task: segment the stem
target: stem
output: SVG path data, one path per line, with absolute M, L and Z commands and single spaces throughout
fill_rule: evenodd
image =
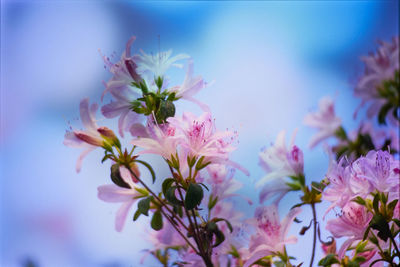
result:
M 130 172 L 146 189 L 147 190 L 157 199 L 161 206 L 160 211 L 167 219 L 175 229 L 195 252 L 198 253 L 196 249 L 181 231 L 175 224 L 175 223 L 169 215 L 165 213 L 165 211 L 161 208 L 164 207 L 172 214 L 172 217 L 174 214 L 164 202 L 147 186 L 128 166 L 127 168 Z M 179 219 L 178 220 L 184 228 L 188 231 L 188 229 L 184 223 L 177 216 L 173 218 Z
M 192 228 L 194 233 L 193 238 L 194 238 L 200 252 L 196 254 L 198 254 L 202 258 L 204 262 L 207 267 L 214 267 L 214 266 L 208 254 L 204 250 L 200 235 L 195 213 L 193 211 L 194 222 L 194 224 L 192 220 L 188 210 L 184 207 L 185 213 L 188 218 L 190 225 Z M 180 187 L 177 183 L 178 192 L 181 199 L 183 202 L 183 195 Z M 171 166 L 170 165 L 169 168 L 173 176 L 175 175 Z M 183 178 L 182 174 L 181 174 L 179 168 L 177 171 L 181 178 Z
M 400 258 L 400 253 L 399 248 L 398 248 L 393 236 L 392 235 L 391 233 L 390 236 L 390 240 L 391 240 L 396 251 L 397 256 L 399 256 Z
M 152 194 L 154 198 L 156 198 L 159 203 L 160 203 L 161 207 L 165 207 L 170 213 L 173 217 L 173 219 L 177 219 L 180 224 L 188 231 L 190 231 L 189 230 L 183 222 L 178 216 L 174 216 L 175 214 L 164 202 L 164 201 L 157 196 L 139 177 L 131 170 L 129 166 L 125 166 L 130 172 L 146 189 L 148 191 Z
M 310 267 L 314 266 L 313 265 L 315 254 L 316 243 L 317 231 L 317 218 L 316 214 L 315 203 L 311 203 L 312 210 L 313 216 L 313 243 L 312 254 L 311 258 Z

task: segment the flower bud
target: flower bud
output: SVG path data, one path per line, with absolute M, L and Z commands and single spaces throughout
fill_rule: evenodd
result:
M 331 239 L 333 240 L 330 242 L 326 242 L 321 244 L 322 249 L 326 255 L 329 254 L 336 254 L 336 243 L 335 239 Z
M 84 142 L 85 142 L 91 145 L 98 146 L 102 146 L 103 144 L 103 139 L 93 135 L 91 135 L 81 131 L 75 131 L 74 133 L 76 137 Z
M 111 145 L 115 145 L 119 147 L 120 147 L 120 142 L 119 140 L 113 131 L 107 127 L 106 127 L 102 126 L 104 127 L 100 127 L 96 130 L 101 134 L 101 136 L 107 139 L 111 144 Z

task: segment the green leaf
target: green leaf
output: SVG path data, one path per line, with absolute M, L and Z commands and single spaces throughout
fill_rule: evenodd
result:
M 227 219 L 221 218 L 214 218 L 211 220 L 215 222 L 224 221 L 226 223 L 231 233 L 233 232 L 233 228 L 231 224 Z
M 155 211 L 151 220 L 151 227 L 155 230 L 157 231 L 162 229 L 163 225 L 162 215 L 160 211 L 158 209 L 156 212 Z
M 175 178 L 168 178 L 164 180 L 162 184 L 162 191 L 164 195 L 165 197 L 167 192 L 167 191 L 171 186 L 175 180 L 173 179 Z
M 182 201 L 178 200 L 175 195 L 175 190 L 178 188 L 175 186 L 171 186 L 173 187 L 170 187 L 167 191 L 165 196 L 168 201 L 174 205 L 182 205 Z
M 134 215 L 133 220 L 134 221 L 136 221 L 142 213 L 141 213 L 139 209 L 137 209 Z
M 113 164 L 111 167 L 111 175 L 110 175 L 112 182 L 118 186 L 125 188 L 131 189 L 129 188 L 131 188 L 123 179 L 120 174 L 119 167 L 121 167 L 117 164 Z
M 368 241 L 361 241 L 363 242 L 359 242 L 356 247 L 356 254 L 360 253 L 365 251 L 365 248 L 368 243 Z
M 345 130 L 341 125 L 335 132 L 335 136 L 342 140 L 347 140 L 347 135 Z
M 146 216 L 148 216 L 148 212 L 150 207 L 150 204 L 152 197 L 148 197 L 143 199 L 138 202 L 138 211 Z
M 137 162 L 145 166 L 149 171 L 152 177 L 152 182 L 154 183 L 156 179 L 156 176 L 154 171 L 150 164 L 147 163 L 147 162 L 140 160 L 135 160 L 135 162 Z
M 196 206 L 200 204 L 203 198 L 203 190 L 201 186 L 197 184 L 191 183 L 190 183 L 187 190 L 184 202 L 185 208 L 188 210 L 194 209 Z
M 378 230 L 378 237 L 384 241 L 386 242 L 387 240 L 391 235 L 391 234 L 388 222 L 385 219 L 381 214 L 375 214 L 371 220 L 369 226 L 372 228 L 376 230 Z
M 357 197 L 352 200 L 352 201 L 364 206 L 366 205 L 366 203 L 364 199 L 359 196 L 357 196 Z
M 291 189 L 291 191 L 297 191 L 301 190 L 301 185 L 297 183 L 293 183 L 287 182 L 286 185 L 288 185 Z
M 398 202 L 398 199 L 396 199 L 394 200 L 388 204 L 387 208 L 389 212 L 393 213 L 394 210 Z
M 386 118 L 387 114 L 392 107 L 391 103 L 389 102 L 387 103 L 381 107 L 381 108 L 378 115 L 378 120 L 379 124 L 383 124 L 386 125 Z
M 319 261 L 318 265 L 321 266 L 329 266 L 336 263 L 339 263 L 339 260 L 337 259 L 335 254 L 328 254 L 328 255 Z
M 374 196 L 373 203 L 373 208 L 375 212 L 375 213 L 379 213 L 379 199 L 380 201 L 379 196 L 379 194 L 377 194 Z
M 155 77 L 155 82 L 159 90 L 160 88 L 161 90 L 163 83 L 163 77 L 159 76 L 156 78 Z
M 208 209 L 210 210 L 217 204 L 218 200 L 218 196 L 214 197 L 212 196 L 214 195 L 210 194 L 209 199 L 208 205 Z
M 160 104 L 158 109 L 155 114 L 156 118 L 158 123 L 163 123 L 165 122 L 167 118 L 172 117 L 175 115 L 175 106 L 172 101 L 166 100 L 160 100 Z
M 215 241 L 213 247 L 217 247 L 219 245 L 225 240 L 225 236 L 223 232 L 217 228 L 214 232 L 215 238 L 216 236 Z

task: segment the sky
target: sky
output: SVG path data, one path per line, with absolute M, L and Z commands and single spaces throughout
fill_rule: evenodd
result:
M 258 201 L 253 184 L 264 175 L 258 164 L 258 154 L 263 147 L 270 145 L 281 130 L 286 130 L 287 142 L 297 129 L 296 144 L 304 151 L 306 180 L 310 181 L 322 179 L 328 167 L 328 159 L 321 145 L 311 151 L 308 147 L 309 140 L 315 131 L 303 125 L 302 120 L 307 113 L 316 110 L 320 97 L 329 96 L 335 99 L 337 113 L 342 119 L 346 129 L 355 129 L 360 121 L 366 119 L 362 111 L 355 121 L 352 114 L 361 101 L 353 97 L 353 87 L 364 70 L 360 56 L 375 51 L 379 40 L 389 41 L 399 33 L 398 1 L 195 1 L 19 1 L 3 0 L 1 4 L 0 173 L 0 266 L 22 266 L 31 260 L 38 266 L 159 266 L 149 255 L 143 265 L 139 261 L 146 254 L 143 250 L 151 247 L 146 241 L 148 220 L 142 219 L 135 223 L 128 222 L 122 234 L 114 231 L 114 216 L 118 206 L 100 201 L 97 197 L 97 187 L 109 182 L 109 165 L 100 163 L 102 151 L 91 153 L 85 160 L 81 173 L 75 173 L 75 163 L 79 154 L 78 150 L 65 147 L 62 142 L 69 124 L 79 128 L 78 111 L 79 101 L 85 97 L 100 104 L 100 98 L 103 88 L 102 82 L 110 78 L 99 53 L 121 55 L 127 40 L 134 34 L 137 38 L 132 51 L 156 52 L 172 49 L 174 53 L 187 53 L 194 59 L 195 72 L 214 84 L 199 93 L 196 98 L 209 105 L 219 129 L 232 129 L 239 132 L 237 148 L 231 158 L 246 167 L 251 173 L 250 178 L 237 171 L 236 178 L 244 185 L 240 193 L 253 199 L 255 204 L 249 207 L 245 201 L 235 200 L 235 206 L 248 217 L 252 216 Z M 307 233 L 296 245 L 288 246 L 288 251 L 308 265 L 311 247 L 311 233 Z M 282 217 L 299 198 L 294 193 L 283 200 L 280 207 Z M 177 115 L 187 110 L 200 115 L 201 110 L 191 103 L 182 101 L 177 106 Z M 149 156 L 148 160 L 158 167 L 161 178 L 165 168 L 158 158 Z M 184 70 L 175 70 L 170 76 L 177 81 L 183 80 Z M 307 221 L 312 212 L 306 206 L 299 218 Z M 327 205 L 321 204 L 317 210 L 323 225 L 322 216 Z M 117 130 L 117 121 L 104 121 L 111 127 Z M 302 224 L 294 226 L 291 232 L 295 234 L 301 228 Z M 317 258 L 322 255 L 317 247 Z

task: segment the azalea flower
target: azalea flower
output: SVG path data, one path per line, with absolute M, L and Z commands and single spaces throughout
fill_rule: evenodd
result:
M 228 169 L 225 165 L 219 164 L 210 164 L 207 169 L 209 176 L 207 180 L 208 184 L 210 184 L 212 188 L 211 192 L 214 197 L 218 197 L 218 201 L 235 196 L 241 197 L 246 200 L 250 205 L 253 202 L 248 198 L 247 198 L 235 193 L 238 190 L 244 185 L 233 178 L 235 171 L 234 169 Z
M 342 208 L 342 215 L 338 218 L 330 220 L 327 223 L 326 229 L 332 233 L 335 238 L 348 237 L 348 239 L 344 242 L 339 250 L 338 254 L 339 258 L 343 257 L 348 247 L 357 242 L 362 240 L 366 229 L 367 228 L 372 217 L 372 214 L 367 211 L 365 207 L 354 202 L 349 202 Z
M 96 123 L 95 116 L 98 107 L 95 103 L 89 106 L 89 99 L 85 97 L 80 103 L 80 115 L 82 123 L 86 130 L 76 130 L 68 131 L 65 135 L 63 144 L 70 147 L 83 148 L 84 150 L 79 157 L 76 166 L 76 171 L 80 172 L 83 160 L 86 155 L 98 147 L 103 147 L 106 141 L 105 141 L 104 137 L 111 137 L 103 134 L 113 134 L 111 130 L 106 127 L 98 127 Z
M 387 101 L 381 96 L 379 91 L 384 81 L 393 80 L 394 78 L 395 72 L 399 70 L 399 37 L 394 37 L 391 43 L 381 42 L 381 46 L 378 48 L 377 53 L 362 57 L 365 64 L 365 73 L 360 79 L 354 91 L 355 96 L 362 99 L 361 107 L 367 103 L 371 103 L 367 111 L 367 116 L 370 118 L 378 114 L 379 110 Z M 389 116 L 389 120 L 395 123 L 394 125 L 398 125 L 398 123 L 392 114 L 392 110 L 389 110 L 388 114 Z
M 137 199 L 137 197 L 143 195 L 137 191 L 138 186 L 136 185 L 135 180 L 132 176 L 129 170 L 121 165 L 119 169 L 121 178 L 123 179 L 125 183 L 129 185 L 130 188 L 126 188 L 120 187 L 114 184 L 103 185 L 98 187 L 98 198 L 106 202 L 117 203 L 123 203 L 120 207 L 117 212 L 115 222 L 115 227 L 116 231 L 120 232 L 123 228 L 126 221 L 126 218 L 130 209 Z
M 311 127 L 316 128 L 320 131 L 312 137 L 310 143 L 310 148 L 314 147 L 323 140 L 335 135 L 335 133 L 341 125 L 341 119 L 335 115 L 334 103 L 332 99 L 328 97 L 323 97 L 319 102 L 319 111 L 312 113 L 307 114 L 304 119 L 304 124 Z
M 132 144 L 139 147 L 145 148 L 137 154 L 157 154 L 168 160 L 171 160 L 171 156 L 175 156 L 177 151 L 177 147 L 179 140 L 175 134 L 176 128 L 171 125 L 167 125 L 161 126 L 149 119 L 145 135 L 146 137 L 139 137 L 131 141 Z
M 101 110 L 103 115 L 107 118 L 113 118 L 119 116 L 118 124 L 119 128 L 119 134 L 123 137 L 125 131 L 129 131 L 131 126 L 135 123 L 140 122 L 143 117 L 131 110 L 132 102 L 142 95 L 139 89 L 132 85 L 132 81 L 139 83 L 142 79 L 137 72 L 137 66 L 130 53 L 131 46 L 137 37 L 132 36 L 127 43 L 126 48 L 121 57 L 120 61 L 116 63 L 112 63 L 108 57 L 102 56 L 106 65 L 113 76 L 105 85 L 106 88 L 103 93 L 102 100 L 107 91 L 111 94 L 114 100 L 110 103 L 103 106 Z
M 375 189 L 381 192 L 397 192 L 398 187 L 400 182 L 400 161 L 395 159 L 388 151 L 370 151 L 366 156 L 359 159 L 357 161 L 359 165 L 364 165 L 365 171 L 365 176 L 372 184 Z
M 250 256 L 246 261 L 243 267 L 248 267 L 260 258 L 276 253 L 284 253 L 284 245 L 297 242 L 297 238 L 294 236 L 286 237 L 290 226 L 297 215 L 301 212 L 301 208 L 295 208 L 290 211 L 282 221 L 279 220 L 278 208 L 276 204 L 269 206 L 258 207 L 255 212 L 257 233 L 251 236 L 249 249 L 251 252 Z
M 232 166 L 242 171 L 248 176 L 248 171 L 238 164 L 230 160 L 229 159 L 229 153 L 236 149 L 231 144 L 233 137 L 233 133 L 228 131 L 221 132 L 217 131 L 213 120 L 210 113 L 204 113 L 198 117 L 189 112 L 184 112 L 181 118 L 173 117 L 168 118 L 167 121 L 171 127 L 175 128 L 179 137 L 179 145 L 192 157 L 205 157 L 203 163 L 207 162 L 231 165 Z
M 285 131 L 281 131 L 278 135 L 275 142 L 272 146 L 265 149 L 259 153 L 259 165 L 265 170 L 267 174 L 260 180 L 256 184 L 257 188 L 268 182 L 286 177 L 303 175 L 303 167 L 304 163 L 302 151 L 294 144 L 294 140 L 295 134 L 293 136 L 289 148 L 286 147 L 285 140 Z
M 165 52 L 160 52 L 154 55 L 152 54 L 147 54 L 142 50 L 140 50 L 140 54 L 134 56 L 134 60 L 137 65 L 137 70 L 140 74 L 144 75 L 148 75 L 151 79 L 154 77 L 162 77 L 171 66 L 180 68 L 184 67 L 180 64 L 174 63 L 180 60 L 189 58 L 189 56 L 185 54 L 179 54 L 175 56 L 171 57 L 172 51 L 173 50 L 169 50 Z
M 173 87 L 167 91 L 176 92 L 176 97 L 179 98 L 185 99 L 189 101 L 193 102 L 200 106 L 203 110 L 208 112 L 210 111 L 209 107 L 205 104 L 199 101 L 192 97 L 196 94 L 196 93 L 207 86 L 207 83 L 203 80 L 204 79 L 200 76 L 193 77 L 193 60 L 189 58 L 188 62 L 188 66 L 186 75 L 182 85 Z

